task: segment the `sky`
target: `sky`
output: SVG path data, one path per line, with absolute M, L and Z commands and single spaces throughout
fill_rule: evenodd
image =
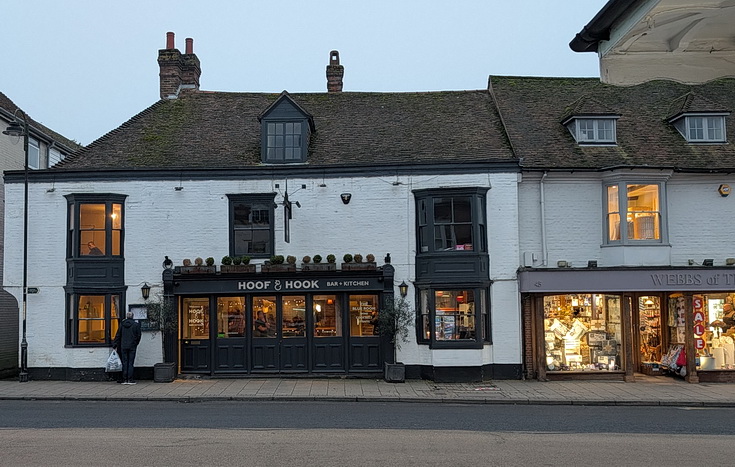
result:
M 194 51 L 201 63 L 200 90 L 250 92 L 326 92 L 325 72 L 331 50 L 338 50 L 345 69 L 343 91 L 392 92 L 486 89 L 490 75 L 599 77 L 599 65 L 596 53 L 573 53 L 568 44 L 608 0 L 519 0 L 371 0 L 367 1 L 241 0 L 124 0 L 0 0 L 0 27 L 5 41 L 0 50 L 0 90 L 34 119 L 70 139 L 87 145 L 159 100 L 158 50 L 165 48 L 167 31 L 175 32 L 175 46 L 183 52 L 186 38 L 193 38 Z

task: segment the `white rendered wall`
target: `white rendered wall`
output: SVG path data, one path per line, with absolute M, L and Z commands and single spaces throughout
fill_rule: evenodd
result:
M 101 367 L 110 351 L 106 348 L 64 348 L 67 220 L 67 203 L 64 195 L 75 193 L 108 193 L 125 194 L 125 283 L 128 287 L 126 305 L 141 303 L 140 287 L 145 281 L 152 286 L 151 295 L 154 299 L 162 292 L 161 265 L 165 254 L 179 266 L 185 258 L 214 257 L 217 265 L 229 251 L 228 194 L 277 192 L 276 202 L 280 203 L 286 183 L 283 179 L 249 181 L 226 180 L 206 181 L 183 180 L 181 191 L 174 190 L 179 181 L 101 181 L 32 183 L 29 192 L 29 240 L 28 285 L 41 291 L 28 296 L 28 322 L 29 367 Z M 494 346 L 479 350 L 456 351 L 434 350 L 416 344 L 413 331 L 409 343 L 403 345 L 399 357 L 405 364 L 468 365 L 495 363 L 521 363 L 521 349 L 519 305 L 515 276 L 518 254 L 516 173 L 401 177 L 348 177 L 336 179 L 289 179 L 289 200 L 301 203 L 301 208 L 294 207 L 290 230 L 291 243 L 284 243 L 283 208 L 279 205 L 275 213 L 275 252 L 296 257 L 335 254 L 340 262 L 345 253 L 374 254 L 379 265 L 387 253 L 391 254 L 397 282 L 414 280 L 415 268 L 415 203 L 410 191 L 424 188 L 492 186 L 488 193 L 488 224 L 491 265 L 490 279 L 497 280 L 491 290 Z M 22 256 L 22 209 L 6 210 L 5 288 L 20 300 Z M 163 358 L 159 333 L 145 332 L 136 360 L 137 366 L 150 366 Z M 6 184 L 6 194 L 11 206 L 22 200 L 23 184 Z M 340 193 L 352 193 L 350 204 L 342 204 Z

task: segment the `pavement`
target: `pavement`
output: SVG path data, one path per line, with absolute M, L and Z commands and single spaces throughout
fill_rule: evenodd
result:
M 111 381 L 90 382 L 68 381 L 30 381 L 21 383 L 16 379 L 0 380 L 0 400 L 157 401 L 197 402 L 210 401 L 261 401 L 404 402 L 470 404 L 602 405 L 643 406 L 735 407 L 735 384 L 719 383 L 690 384 L 682 380 L 669 377 L 636 376 L 636 382 L 600 381 L 555 381 L 551 382 L 502 380 L 473 383 L 437 383 L 425 380 L 408 380 L 404 383 L 388 383 L 380 379 L 330 378 L 319 379 L 259 378 L 225 379 L 194 378 L 178 379 L 170 383 L 158 383 L 151 381 L 140 381 L 135 385 L 124 385 Z

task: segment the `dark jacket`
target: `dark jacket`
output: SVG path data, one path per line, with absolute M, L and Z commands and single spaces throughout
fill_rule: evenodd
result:
M 141 339 L 141 328 L 139 323 L 131 319 L 124 319 L 119 327 L 113 342 L 113 347 L 120 350 L 136 349 Z

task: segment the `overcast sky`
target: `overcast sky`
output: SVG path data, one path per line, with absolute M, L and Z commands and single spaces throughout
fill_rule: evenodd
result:
M 486 89 L 488 75 L 599 77 L 597 54 L 572 52 L 568 44 L 608 0 L 420 0 L 307 1 L 303 0 L 218 1 L 162 0 L 15 0 L 0 0 L 3 45 L 0 49 L 0 90 L 31 116 L 66 137 L 87 145 L 159 100 L 158 50 L 165 47 L 166 31 L 176 32 L 176 47 L 183 52 L 187 36 L 194 39 L 194 50 L 202 65 L 202 90 L 248 92 L 326 92 L 325 70 L 331 50 L 338 50 L 345 70 L 344 91 L 375 91 L 388 92 Z

